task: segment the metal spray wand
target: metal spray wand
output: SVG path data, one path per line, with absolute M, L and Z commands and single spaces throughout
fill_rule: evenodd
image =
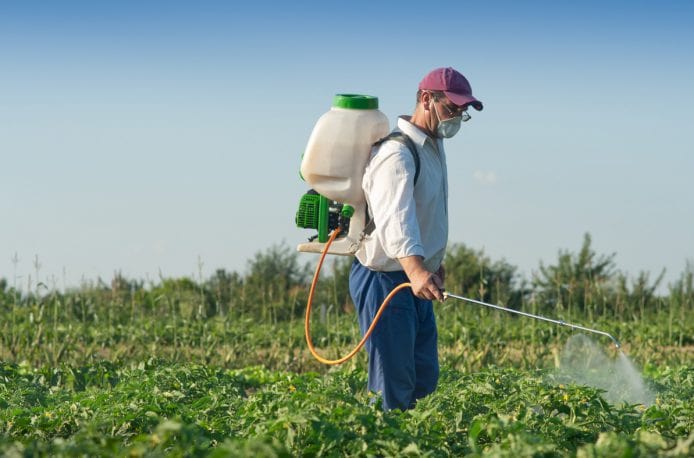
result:
M 574 324 L 568 323 L 562 320 L 557 320 L 512 309 L 493 304 L 487 303 L 457 295 L 443 291 L 444 298 L 452 297 L 457 299 L 484 306 L 504 311 L 513 313 L 532 318 L 545 321 L 564 326 L 585 331 L 603 335 L 609 337 L 614 343 L 617 349 L 621 349 L 621 345 L 615 337 L 606 332 Z

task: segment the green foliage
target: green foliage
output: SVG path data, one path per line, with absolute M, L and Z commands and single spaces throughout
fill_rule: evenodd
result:
M 649 456 L 685 456 L 692 452 L 691 428 L 694 422 L 693 408 L 687 401 L 694 393 L 694 373 L 691 368 L 669 369 L 652 374 L 662 393 L 656 405 L 646 408 L 639 405 L 609 405 L 595 388 L 558 383 L 551 372 L 490 368 L 474 374 L 465 374 L 443 367 L 439 390 L 419 402 L 414 410 L 383 412 L 379 403 L 370 402 L 372 395 L 364 390 L 366 375 L 363 370 L 338 369 L 324 375 L 313 373 L 300 374 L 249 367 L 239 370 L 224 370 L 190 364 L 174 365 L 155 360 L 130 366 L 62 367 L 38 370 L 16 365 L 0 365 L 3 404 L 0 408 L 0 453 L 48 454 L 54 456 L 94 455 L 241 456 L 256 452 L 265 456 L 464 456 L 514 456 L 582 454 L 590 457 L 608 450 L 639 450 Z
M 151 285 L 116 274 L 109 284 L 100 280 L 71 291 L 48 290 L 44 285 L 22 294 L 0 278 L 0 456 L 497 456 L 692 456 L 694 380 L 691 364 L 694 341 L 694 269 L 690 264 L 665 297 L 657 293 L 663 274 L 653 281 L 643 272 L 633 281 L 616 269 L 612 257 L 595 254 L 587 234 L 580 253 L 561 252 L 556 265 L 544 266 L 532 285 L 526 285 L 511 265 L 459 244 L 452 246 L 446 258 L 447 289 L 460 294 L 601 329 L 618 337 L 628 355 L 640 364 L 658 395 L 655 405 L 610 405 L 597 388 L 564 384 L 554 373 L 564 346 L 574 330 L 450 299 L 436 306 L 442 376 L 438 390 L 407 412 L 383 412 L 371 393 L 366 393 L 365 353 L 332 370 L 316 362 L 306 350 L 302 321 L 312 266 L 300 266 L 296 252 L 283 245 L 273 246 L 250 261 L 245 275 L 219 269 L 209 278 L 163 278 Z M 312 337 L 325 356 L 336 357 L 354 347 L 360 337 L 348 291 L 351 257 L 327 262 L 316 293 Z

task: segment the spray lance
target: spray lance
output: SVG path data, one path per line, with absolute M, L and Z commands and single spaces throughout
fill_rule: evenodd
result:
M 557 320 L 504 307 L 457 295 L 445 291 L 443 292 L 444 298 L 450 297 L 464 301 L 504 311 L 513 313 L 531 318 L 548 322 L 580 330 L 598 334 L 609 337 L 615 345 L 616 349 L 621 349 L 621 345 L 615 337 L 606 332 L 566 322 L 562 320 Z

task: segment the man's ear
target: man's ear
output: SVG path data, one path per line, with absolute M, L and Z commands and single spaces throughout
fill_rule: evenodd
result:
M 421 99 L 422 105 L 425 111 L 429 111 L 431 109 L 432 95 L 430 92 L 423 92 L 421 96 Z

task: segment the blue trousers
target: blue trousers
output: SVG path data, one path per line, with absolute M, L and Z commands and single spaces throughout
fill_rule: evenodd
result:
M 414 407 L 416 400 L 434 392 L 438 381 L 439 371 L 437 344 L 437 331 L 432 301 L 418 299 L 409 288 L 400 291 L 393 297 L 365 346 L 368 354 L 368 390 L 381 393 L 384 410 L 399 409 L 403 410 Z M 368 269 L 355 260 L 350 271 L 350 293 L 356 308 L 362 335 L 366 332 L 384 299 L 392 289 L 401 283 L 409 281 L 404 272 L 379 272 Z

